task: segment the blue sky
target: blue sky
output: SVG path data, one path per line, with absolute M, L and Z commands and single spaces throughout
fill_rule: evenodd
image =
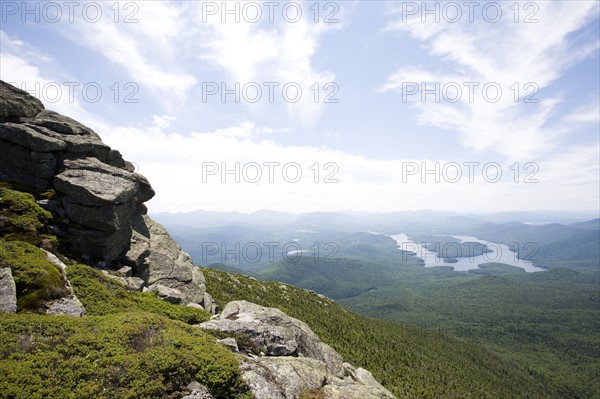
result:
M 249 211 L 268 209 L 298 212 L 333 210 L 387 211 L 429 209 L 486 212 L 514 210 L 582 210 L 599 212 L 599 70 L 599 3 L 595 1 L 512 2 L 402 2 L 398 1 L 278 2 L 114 2 L 1 2 L 1 78 L 35 93 L 47 107 L 77 119 L 94 128 L 108 144 L 120 150 L 152 183 L 158 194 L 149 204 L 151 212 L 196 210 Z M 222 87 L 232 92 L 223 98 Z

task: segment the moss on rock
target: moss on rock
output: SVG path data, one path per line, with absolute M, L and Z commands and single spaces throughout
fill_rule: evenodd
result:
M 7 241 L 0 238 L 0 267 L 10 267 L 15 282 L 17 294 L 17 311 L 42 311 L 45 307 L 46 302 L 64 297 L 70 294 L 61 269 L 48 260 L 44 252 L 38 248 L 28 243 L 19 241 Z

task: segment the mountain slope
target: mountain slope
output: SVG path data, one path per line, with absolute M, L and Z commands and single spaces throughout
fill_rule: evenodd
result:
M 547 268 L 569 268 L 577 271 L 599 273 L 598 264 L 600 257 L 600 231 L 598 227 L 598 218 L 590 221 L 568 225 L 564 225 L 556 223 L 541 225 L 529 225 L 521 223 L 485 224 L 475 229 L 470 233 L 486 240 L 505 244 L 519 249 L 519 256 L 539 264 Z
M 210 335 L 190 325 L 208 320 L 211 314 L 202 309 L 171 304 L 158 298 L 153 293 L 131 292 L 114 277 L 86 265 L 74 263 L 55 249 L 60 242 L 49 233 L 51 215 L 37 204 L 33 195 L 12 189 L 3 182 L 0 187 L 0 272 L 14 281 L 14 290 L 10 292 L 2 285 L 0 302 L 4 304 L 11 295 L 16 306 L 12 309 L 0 308 L 12 314 L 0 313 L 0 398 L 22 399 L 41 398 L 93 398 L 120 399 L 181 397 L 192 380 L 202 383 L 213 393 L 214 397 L 248 399 L 252 396 L 243 380 L 236 360 L 231 352 Z M 63 264 L 57 257 L 35 246 L 42 243 L 68 264 Z
M 497 398 L 501 397 L 526 398 L 545 398 L 560 397 L 558 393 L 547 386 L 548 381 L 519 364 L 480 346 L 419 328 L 363 317 L 349 311 L 327 298 L 292 286 L 274 282 L 262 282 L 250 277 L 229 274 L 218 270 L 203 269 L 208 289 L 218 304 L 222 305 L 233 300 L 246 300 L 265 306 L 278 308 L 291 316 L 305 321 L 322 339 L 355 365 L 369 369 L 382 384 L 400 398 L 416 397 L 421 398 Z

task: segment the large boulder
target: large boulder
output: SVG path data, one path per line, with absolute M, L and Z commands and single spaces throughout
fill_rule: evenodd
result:
M 138 174 L 130 172 L 124 169 L 112 166 L 92 157 L 87 158 L 67 159 L 63 161 L 61 172 L 54 177 L 54 186 L 77 203 L 90 206 L 100 206 L 108 204 L 116 205 L 134 200 L 137 205 L 149 200 L 155 195 L 146 178 Z
M 86 159 L 64 160 L 63 165 L 63 170 L 54 177 L 54 187 L 73 203 L 90 206 L 118 205 L 130 202 L 134 198 L 139 187 L 132 174 L 101 162 L 95 158 L 84 158 Z
M 70 238 L 73 250 L 93 260 L 104 261 L 109 263 L 119 259 L 129 249 L 132 231 L 131 221 L 135 213 L 140 213 L 138 206 L 153 196 L 153 192 L 146 179 L 139 175 L 104 163 L 96 158 L 86 158 L 82 159 L 65 159 L 62 164 L 62 169 L 54 178 L 53 182 L 57 192 L 61 194 L 62 206 L 71 225 L 70 230 L 75 233 Z
M 311 358 L 281 357 L 266 357 L 252 358 L 238 354 L 237 358 L 239 362 L 243 377 L 257 399 L 294 399 L 307 390 L 321 388 L 334 378 L 331 372 L 325 363 Z
M 381 385 L 373 376 L 370 372 L 362 368 L 355 369 L 352 365 L 344 362 L 343 366 L 347 376 L 342 380 L 336 380 L 322 388 L 323 393 L 325 398 L 330 399 L 389 399 L 394 398 L 393 394 Z
M 298 356 L 307 357 L 324 362 L 333 374 L 341 377 L 345 374 L 342 365 L 342 357 L 328 345 L 322 342 L 316 334 L 303 322 L 287 315 L 278 309 L 264 307 L 245 301 L 235 301 L 229 303 L 220 315 L 215 318 L 200 325 L 200 328 L 236 334 L 243 334 L 248 336 L 262 352 L 269 356 Z
M 342 357 L 334 350 L 319 339 L 306 324 L 289 316 L 277 309 L 264 307 L 245 301 L 236 301 L 228 304 L 222 312 L 211 320 L 197 325 L 201 328 L 220 332 L 231 336 L 221 341 L 233 350 L 239 363 L 243 377 L 257 399 L 294 399 L 307 392 L 314 392 L 326 399 L 394 399 L 393 395 L 375 380 L 370 372 L 361 368 L 356 369 L 351 365 L 343 362 Z M 238 347 L 235 337 L 245 340 L 244 345 Z M 255 356 L 260 351 L 260 356 Z
M 242 355 L 236 355 L 241 368 L 243 377 L 257 399 L 296 399 L 303 393 L 313 391 L 321 396 L 314 396 L 326 399 L 395 399 L 392 393 L 379 384 L 367 370 L 358 369 L 361 376 L 368 375 L 365 381 L 356 378 L 354 374 L 339 378 L 333 375 L 325 363 L 311 358 L 295 357 L 250 357 Z
M 146 281 L 151 291 L 155 291 L 161 297 L 173 303 L 186 304 L 190 303 L 201 304 L 205 301 L 206 290 L 204 276 L 199 267 L 193 265 L 191 257 L 181 249 L 164 228 L 146 215 L 134 217 L 132 243 L 126 255 L 126 260 L 133 268 L 135 276 L 139 276 Z

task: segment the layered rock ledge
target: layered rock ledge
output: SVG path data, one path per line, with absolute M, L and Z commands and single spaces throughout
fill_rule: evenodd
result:
M 99 135 L 90 128 L 70 118 L 45 109 L 41 101 L 25 92 L 0 80 L 0 181 L 10 182 L 36 190 L 55 190 L 55 196 L 40 204 L 57 216 L 60 221 L 55 227 L 55 233 L 68 247 L 72 255 L 104 269 L 115 271 L 128 267 L 132 271 L 115 277 L 131 289 L 155 291 L 162 298 L 178 304 L 197 304 L 215 310 L 214 304 L 205 289 L 204 276 L 162 227 L 149 218 L 144 203 L 154 196 L 154 191 L 145 177 L 135 172 L 132 164 L 124 160 L 120 153 L 102 142 Z M 5 307 L 12 308 L 12 301 L 7 299 Z M 64 308 L 66 304 L 58 304 L 57 308 Z M 8 276 L 3 276 L 2 280 L 8 280 Z

